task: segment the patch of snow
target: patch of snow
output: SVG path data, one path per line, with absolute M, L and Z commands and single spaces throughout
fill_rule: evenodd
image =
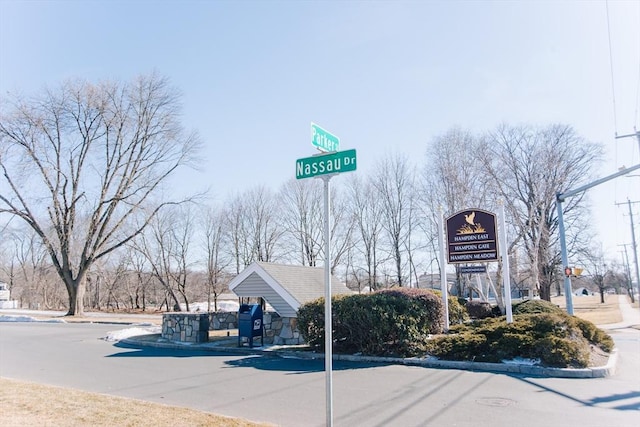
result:
M 63 319 L 51 319 L 41 320 L 30 316 L 18 315 L 0 315 L 0 322 L 30 322 L 53 323 L 68 323 Z
M 150 324 L 145 324 L 141 323 L 136 326 L 116 331 L 107 332 L 106 336 L 99 338 L 109 342 L 115 342 L 134 336 L 154 334 L 158 334 L 161 333 L 161 326 Z M 63 319 L 53 319 L 41 320 L 30 316 L 20 315 L 0 315 L 0 322 L 28 322 L 51 323 L 68 323 Z
M 109 342 L 116 342 L 130 337 L 144 335 L 157 334 L 161 333 L 161 326 L 150 326 L 146 327 L 137 327 L 127 328 L 122 330 L 114 331 L 107 332 L 107 336 L 100 338 Z
M 237 301 L 223 300 L 219 300 L 217 303 L 217 312 L 237 312 L 239 309 L 239 304 Z M 195 302 L 189 304 L 189 312 L 208 312 L 208 302 Z M 186 311 L 186 306 L 183 302 L 181 305 L 180 303 L 181 310 Z M 212 301 L 210 305 L 212 311 L 214 309 L 214 305 Z
M 532 359 L 516 357 L 516 358 L 509 360 L 502 360 L 502 363 L 507 364 L 511 364 L 528 365 L 532 366 L 539 365 L 541 361 L 540 359 Z

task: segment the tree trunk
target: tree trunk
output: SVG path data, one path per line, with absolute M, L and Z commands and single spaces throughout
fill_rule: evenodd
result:
M 551 302 L 551 292 L 550 294 L 551 287 L 550 283 L 547 282 L 546 278 L 541 281 L 540 285 L 540 299 Z
M 67 316 L 84 316 L 84 310 L 83 299 L 85 294 L 86 288 L 86 282 L 84 277 L 75 280 L 71 280 L 71 283 L 67 284 L 67 288 L 69 297 L 69 307 L 68 311 Z

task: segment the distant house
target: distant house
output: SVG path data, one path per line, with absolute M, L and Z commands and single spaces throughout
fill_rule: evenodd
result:
M 10 299 L 10 292 L 6 283 L 2 282 L 0 282 L 0 301 L 9 301 Z
M 255 262 L 250 265 L 229 283 L 229 289 L 240 297 L 261 297 L 282 317 L 295 318 L 299 307 L 303 304 L 325 296 L 324 267 L 313 267 L 277 264 L 262 262 Z M 331 279 L 332 295 L 349 294 L 354 293 L 336 278 Z
M 587 288 L 581 287 L 582 288 L 575 289 L 573 292 L 574 295 L 579 296 L 586 296 L 593 295 L 593 292 L 589 291 Z

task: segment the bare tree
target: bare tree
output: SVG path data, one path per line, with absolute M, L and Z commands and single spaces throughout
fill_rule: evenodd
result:
M 228 204 L 223 215 L 226 219 L 226 224 L 224 228 L 224 237 L 229 256 L 233 260 L 234 268 L 234 274 L 238 274 L 253 261 L 252 254 L 246 228 L 245 220 L 246 214 L 245 203 L 241 195 L 236 195 Z
M 344 193 L 332 188 L 330 195 L 331 200 L 330 205 L 330 242 L 331 246 L 330 253 L 331 257 L 330 262 L 330 268 L 331 274 L 335 274 L 338 267 L 343 261 L 353 244 L 353 231 L 355 227 L 355 222 L 352 215 L 350 215 L 348 203 Z
M 274 194 L 264 186 L 253 189 L 246 193 L 248 210 L 247 214 L 247 227 L 252 244 L 252 251 L 257 261 L 272 262 L 278 259 L 278 243 L 283 233 L 279 223 L 279 207 Z
M 9 281 L 10 289 L 13 296 L 19 299 L 20 303 L 33 308 L 42 307 L 48 309 L 59 309 L 61 300 L 63 296 L 56 288 L 57 281 L 51 265 L 47 260 L 48 256 L 46 251 L 37 235 L 29 229 L 22 229 L 13 231 L 10 238 L 13 245 L 13 257 L 10 264 Z
M 293 242 L 291 246 L 298 248 L 297 257 L 303 265 L 316 266 L 320 254 L 322 250 L 323 235 L 322 180 L 297 180 L 293 179 L 284 184 L 279 194 L 283 202 L 282 217 L 282 226 L 285 233 Z
M 373 181 L 373 185 L 376 190 L 376 201 L 380 203 L 379 207 L 382 212 L 382 226 L 386 233 L 388 239 L 390 258 L 394 261 L 395 277 L 395 283 L 399 286 L 405 285 L 405 256 L 407 256 L 405 243 L 409 237 L 410 230 L 409 215 L 413 193 L 413 169 L 409 164 L 407 157 L 398 154 L 389 158 L 386 158 L 378 163 L 377 172 Z
M 273 262 L 279 258 L 279 242 L 283 234 L 282 228 L 279 223 L 279 209 L 274 195 L 265 186 L 259 186 L 234 197 L 230 203 L 226 213 L 228 223 L 226 227 L 226 240 L 228 241 L 232 259 L 235 261 L 236 273 L 240 272 L 243 268 L 255 261 Z
M 355 175 L 349 183 L 348 190 L 348 194 L 351 201 L 350 210 L 355 222 L 357 242 L 354 246 L 361 254 L 364 264 L 364 270 L 366 273 L 366 285 L 371 290 L 376 290 L 378 287 L 378 273 L 380 266 L 384 263 L 385 258 L 380 252 L 382 228 L 382 211 L 372 199 L 372 194 L 374 194 L 374 188 L 371 180 L 364 180 Z M 354 276 L 358 276 L 357 267 Z
M 204 240 L 204 244 L 206 256 L 206 272 L 207 294 L 207 310 L 211 311 L 211 296 L 213 296 L 213 301 L 214 311 L 217 311 L 217 299 L 222 290 L 224 271 L 227 263 L 223 256 L 223 228 L 225 224 L 224 218 L 222 213 L 212 208 L 207 208 L 203 216 Z
M 574 188 L 590 179 L 595 165 L 601 154 L 601 146 L 584 140 L 568 125 L 552 125 L 540 128 L 526 127 L 513 127 L 502 125 L 485 137 L 481 149 L 483 162 L 500 195 L 505 201 L 510 220 L 517 231 L 517 239 L 522 238 L 531 269 L 532 287 L 531 292 L 538 288 L 541 299 L 550 300 L 552 283 L 558 280 L 561 275 L 557 228 L 558 224 L 554 197 L 559 192 Z M 576 247 L 576 240 L 588 236 L 588 222 L 583 220 L 588 217 L 581 195 L 566 201 L 564 209 L 568 230 L 575 221 L 580 228 L 568 242 L 570 247 Z
M 163 182 L 179 167 L 187 163 L 199 143 L 195 134 L 185 135 L 179 120 L 179 98 L 166 79 L 153 74 L 140 77 L 129 83 L 108 83 L 68 82 L 55 91 L 47 91 L 32 100 L 14 97 L 9 109 L 2 109 L 0 116 L 0 168 L 2 172 L 0 187 L 0 214 L 9 214 L 23 219 L 43 241 L 56 270 L 66 287 L 69 300 L 68 315 L 82 315 L 86 274 L 95 261 L 105 256 L 140 234 L 160 209 L 176 200 L 153 201 Z
M 475 207 L 491 210 L 495 205 L 495 200 L 491 197 L 492 189 L 491 183 L 479 158 L 480 154 L 480 140 L 469 131 L 459 128 L 455 126 L 442 135 L 436 136 L 430 143 L 427 150 L 426 161 L 422 171 L 422 183 L 420 197 L 423 209 L 422 213 L 425 233 L 432 233 L 427 238 L 435 253 L 435 243 L 437 239 L 437 229 L 434 225 L 439 222 L 437 217 L 441 208 L 446 216 L 461 210 Z M 456 264 L 456 272 L 455 293 L 460 296 L 464 296 L 468 292 L 467 281 Z M 498 304 L 502 306 L 501 295 L 497 295 Z M 441 271 L 446 266 L 441 266 Z
M 151 225 L 136 243 L 138 251 L 146 257 L 154 276 L 165 290 L 173 305 L 175 311 L 181 311 L 178 295 L 180 296 L 188 312 L 190 302 L 187 290 L 191 273 L 196 260 L 191 254 L 191 245 L 195 228 L 195 219 L 191 210 L 185 205 L 172 207 L 157 215 L 153 220 Z
M 605 303 L 604 295 L 607 288 L 609 287 L 606 279 L 611 277 L 613 274 L 606 260 L 602 247 L 593 246 L 591 248 L 579 251 L 581 259 L 584 263 L 584 272 L 590 276 L 591 280 L 597 289 L 600 295 L 600 302 Z

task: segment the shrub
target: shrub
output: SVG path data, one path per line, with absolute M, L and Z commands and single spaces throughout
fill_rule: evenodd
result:
M 320 298 L 300 306 L 297 313 L 298 329 L 306 342 L 312 347 L 324 347 L 324 298 Z M 332 299 L 333 304 L 334 299 Z
M 448 360 L 475 360 L 477 355 L 483 353 L 486 345 L 486 336 L 464 331 L 464 333 L 450 335 L 436 339 L 430 341 L 427 347 L 429 354 Z
M 549 302 L 545 300 L 526 300 L 512 305 L 512 314 L 523 314 L 546 313 L 566 313 L 556 305 Z
M 609 352 L 613 349 L 615 344 L 612 338 L 605 332 L 589 321 L 574 316 L 574 320 L 577 326 L 582 332 L 585 339 L 591 343 L 598 346 L 605 352 Z
M 443 310 L 441 302 L 435 294 L 426 290 L 398 288 L 369 294 L 341 296 L 332 298 L 333 336 L 334 349 L 338 352 L 351 353 L 357 352 L 372 355 L 394 355 L 403 357 L 424 354 L 429 334 L 441 333 L 443 329 Z M 324 299 L 319 299 L 300 307 L 298 314 L 298 324 L 301 333 L 310 346 L 320 349 L 324 349 Z
M 466 301 L 466 300 L 452 296 L 448 296 L 447 302 L 448 308 L 448 316 L 450 325 L 454 325 L 463 323 L 469 320 L 469 316 L 466 309 L 464 305 L 461 301 Z M 441 291 L 437 290 L 431 290 L 430 292 L 434 293 L 441 301 L 442 297 Z
M 590 345 L 597 345 L 605 351 L 611 351 L 614 343 L 610 336 L 590 322 L 570 315 L 545 301 L 527 301 L 514 307 L 514 322 L 507 324 L 504 316 L 480 319 L 465 323 L 452 324 L 448 334 L 429 339 L 429 334 L 441 333 L 443 326 L 441 297 L 432 292 L 425 290 L 399 288 L 370 294 L 333 297 L 334 349 L 341 352 L 358 352 L 371 355 L 392 355 L 402 357 L 422 355 L 426 352 L 443 359 L 497 362 L 518 357 L 536 359 L 544 366 L 581 368 L 589 365 Z M 310 346 L 322 349 L 324 345 L 324 299 L 319 299 L 301 306 L 298 312 L 298 326 L 303 336 Z M 454 298 L 449 297 L 450 315 L 453 307 L 461 307 L 466 315 L 466 311 Z
M 588 366 L 589 362 L 589 355 L 588 344 L 584 339 L 577 341 L 572 339 L 549 335 L 539 340 L 536 344 L 537 356 L 543 361 L 546 366 L 555 367 L 570 367 L 583 368 Z
M 558 313 L 538 313 L 516 315 L 512 323 L 506 323 L 504 317 L 479 320 L 451 328 L 449 335 L 438 337 L 429 345 L 429 353 L 440 358 L 455 360 L 472 360 L 490 362 L 499 362 L 517 357 L 539 359 L 542 365 L 554 367 L 573 367 L 580 368 L 588 366 L 590 351 L 589 344 L 599 344 L 604 350 L 610 344 L 613 348 L 613 343 L 608 335 L 600 330 L 591 323 L 560 312 Z M 463 348 L 466 340 L 469 340 L 467 349 Z
M 466 309 L 469 316 L 473 319 L 482 319 L 490 317 L 493 317 L 492 305 L 488 302 L 477 300 L 473 300 L 466 303 Z
M 501 309 L 500 306 L 496 305 L 492 307 L 492 316 L 495 317 L 499 317 L 503 315 L 505 315 L 503 314 Z

